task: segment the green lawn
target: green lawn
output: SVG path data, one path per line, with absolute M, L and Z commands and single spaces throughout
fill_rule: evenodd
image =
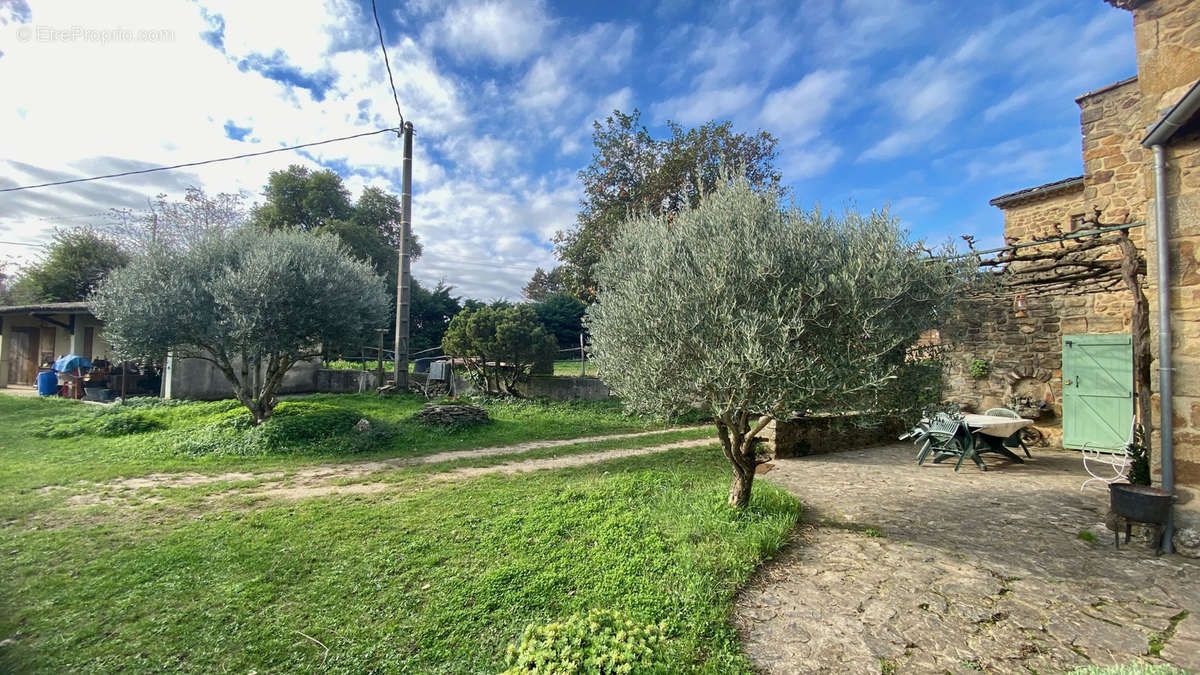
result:
M 503 668 L 504 649 L 528 626 L 596 608 L 620 610 L 639 623 L 667 621 L 669 636 L 663 655 L 671 671 L 738 672 L 748 670 L 728 621 L 733 593 L 761 561 L 781 546 L 799 515 L 795 499 L 766 484 L 757 485 L 752 507 L 740 515 L 723 506 L 729 474 L 716 447 L 682 450 L 550 472 L 429 484 L 424 475 L 459 465 L 445 462 L 385 474 L 398 485 L 386 492 L 289 501 L 231 497 L 217 502 L 196 497 L 202 490 L 145 490 L 163 503 L 70 505 L 79 479 L 100 480 L 155 471 L 287 470 L 346 457 L 328 443 L 280 455 L 192 457 L 171 452 L 173 434 L 207 429 L 219 403 L 146 410 L 176 428 L 106 438 L 91 432 L 101 426 L 74 403 L 0 397 L 0 494 L 4 495 L 0 565 L 0 641 L 0 672 L 93 672 L 165 670 L 196 672 L 495 672 Z M 652 424 L 624 417 L 613 404 L 510 403 L 489 406 L 496 424 L 448 434 L 421 428 L 403 419 L 420 407 L 419 399 L 346 396 L 307 399 L 348 408 L 393 430 L 384 444 L 352 457 L 418 456 L 441 450 L 644 429 Z M 663 436 L 530 451 L 517 459 L 701 437 L 702 430 L 685 429 Z M 36 438 L 32 431 L 81 416 L 90 433 L 68 438 Z M 480 465 L 514 458 L 478 459 Z
M 580 362 L 577 358 L 576 360 L 562 360 L 554 362 L 553 376 L 568 376 L 577 377 L 581 376 L 581 366 Z M 587 377 L 596 377 L 596 372 L 594 364 L 589 361 L 585 363 Z

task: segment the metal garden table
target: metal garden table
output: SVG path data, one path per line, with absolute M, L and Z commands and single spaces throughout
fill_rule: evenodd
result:
M 1005 440 L 1023 428 L 1033 424 L 1033 420 L 1022 418 L 1015 419 L 1006 417 L 972 414 L 966 414 L 963 420 L 970 430 L 973 443 L 973 452 L 996 452 L 1015 462 L 1024 463 L 1024 460 L 1004 445 Z M 982 464 L 976 460 L 977 465 Z

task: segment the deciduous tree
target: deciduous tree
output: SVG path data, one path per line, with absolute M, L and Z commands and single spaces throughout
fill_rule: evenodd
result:
M 594 296 L 595 281 L 593 268 L 618 235 L 622 224 L 633 214 L 671 217 L 685 207 L 694 206 L 718 185 L 723 166 L 741 171 L 750 185 L 758 191 L 777 190 L 781 177 L 774 165 L 776 139 L 764 130 L 753 133 L 735 132 L 730 121 L 709 122 L 695 129 L 668 122 L 669 137 L 656 140 L 640 121 L 640 113 L 635 109 L 631 115 L 615 110 L 603 123 L 594 122 L 593 141 L 595 148 L 591 163 L 578 174 L 585 190 L 575 227 L 556 234 L 556 253 L 563 262 L 563 277 L 568 291 L 589 303 Z
M 192 186 L 187 188 L 183 200 L 170 200 L 166 194 L 160 194 L 148 202 L 146 210 L 122 209 L 110 209 L 109 224 L 103 228 L 105 232 L 111 235 L 129 252 L 141 252 L 153 246 L 164 246 L 170 248 L 186 248 L 196 241 L 214 232 L 225 232 L 243 227 L 247 220 L 247 212 L 242 195 L 228 193 L 208 194 L 201 187 Z
M 949 308 L 965 278 L 946 262 L 931 260 L 886 213 L 832 215 L 781 208 L 772 192 L 758 192 L 748 179 L 719 182 L 716 191 L 674 215 L 642 215 L 627 221 L 597 267 L 599 294 L 587 313 L 592 355 L 601 376 L 632 410 L 669 416 L 699 407 L 711 413 L 733 474 L 728 503 L 737 509 L 747 505 L 759 457 L 754 442 L 769 420 L 805 410 L 878 412 L 879 400 L 904 364 L 904 351 Z
M 130 258 L 116 240 L 100 232 L 88 228 L 56 229 L 51 243 L 46 246 L 42 259 L 21 273 L 13 285 L 12 295 L 34 302 L 76 302 L 84 300 L 96 285 L 115 269 L 127 263 Z
M 272 415 L 283 377 L 294 364 L 320 354 L 322 342 L 357 343 L 387 319 L 387 298 L 383 283 L 368 264 L 352 259 L 336 237 L 291 230 L 264 231 L 249 228 L 229 233 L 212 233 L 185 250 L 153 247 L 135 257 L 128 265 L 109 276 L 91 298 L 94 313 L 106 322 L 106 338 L 122 358 L 163 357 L 169 350 L 177 357 L 202 359 L 215 365 L 229 381 L 233 394 L 251 413 L 258 424 Z
M 538 266 L 531 279 L 523 288 L 523 295 L 529 300 L 536 302 L 541 302 L 555 295 L 566 291 L 563 281 L 562 266 L 556 266 L 547 272 Z

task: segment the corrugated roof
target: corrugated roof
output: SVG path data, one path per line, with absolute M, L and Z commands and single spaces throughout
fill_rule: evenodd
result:
M 58 303 L 47 303 L 27 305 L 11 306 L 0 306 L 0 314 L 22 314 L 45 313 L 78 313 L 85 312 L 90 313 L 88 303 L 84 302 L 60 302 Z
M 1059 192 L 1083 186 L 1084 176 L 1077 176 L 1025 189 L 999 196 L 989 201 L 990 205 L 1001 207 L 1020 201 L 1047 196 Z

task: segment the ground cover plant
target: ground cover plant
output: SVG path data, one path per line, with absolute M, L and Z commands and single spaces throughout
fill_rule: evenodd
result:
M 20 672 L 180 671 L 495 672 L 517 665 L 508 648 L 521 652 L 522 636 L 545 636 L 544 626 L 605 610 L 664 636 L 650 658 L 672 672 L 747 672 L 728 618 L 735 589 L 785 541 L 799 514 L 796 500 L 774 487 L 760 486 L 747 509 L 735 511 L 721 505 L 728 471 L 712 448 L 696 448 L 552 472 L 487 478 L 376 494 L 242 504 L 166 516 L 150 528 L 141 516 L 96 505 L 89 519 L 36 528 L 5 520 L 6 555 L 0 558 L 0 638 L 12 641 L 0 650 L 0 670 Z M 9 470 L 0 475 L 0 486 L 9 493 L 16 476 Z M 0 417 L 12 411 L 10 401 L 0 399 Z M 44 500 L 32 491 L 19 492 L 25 499 Z M 493 410 L 496 419 L 522 414 Z M 78 437 L 45 441 L 80 444 Z M 40 500 L 38 509 L 63 507 Z
M 61 399 L 34 399 L 0 395 L 0 500 L 0 519 L 27 513 L 39 490 L 51 486 L 71 486 L 81 481 L 99 482 L 157 472 L 193 472 L 215 474 L 229 471 L 260 472 L 291 469 L 314 462 L 338 462 L 397 457 L 418 457 L 436 452 L 508 445 L 530 441 L 572 438 L 667 428 L 664 424 L 625 415 L 617 402 L 555 402 L 540 400 L 486 400 L 479 403 L 489 410 L 493 423 L 470 429 L 434 429 L 410 419 L 425 405 L 421 396 L 382 397 L 367 395 L 318 395 L 281 403 L 281 410 L 317 410 L 324 423 L 337 419 L 337 432 L 323 436 L 322 425 L 309 426 L 307 416 L 300 416 L 299 431 L 288 421 L 289 412 L 253 431 L 241 416 L 250 417 L 235 401 L 185 402 L 150 399 L 123 406 L 102 407 Z M 344 427 L 367 418 L 372 430 L 364 434 Z M 304 439 L 279 439 L 297 430 Z

